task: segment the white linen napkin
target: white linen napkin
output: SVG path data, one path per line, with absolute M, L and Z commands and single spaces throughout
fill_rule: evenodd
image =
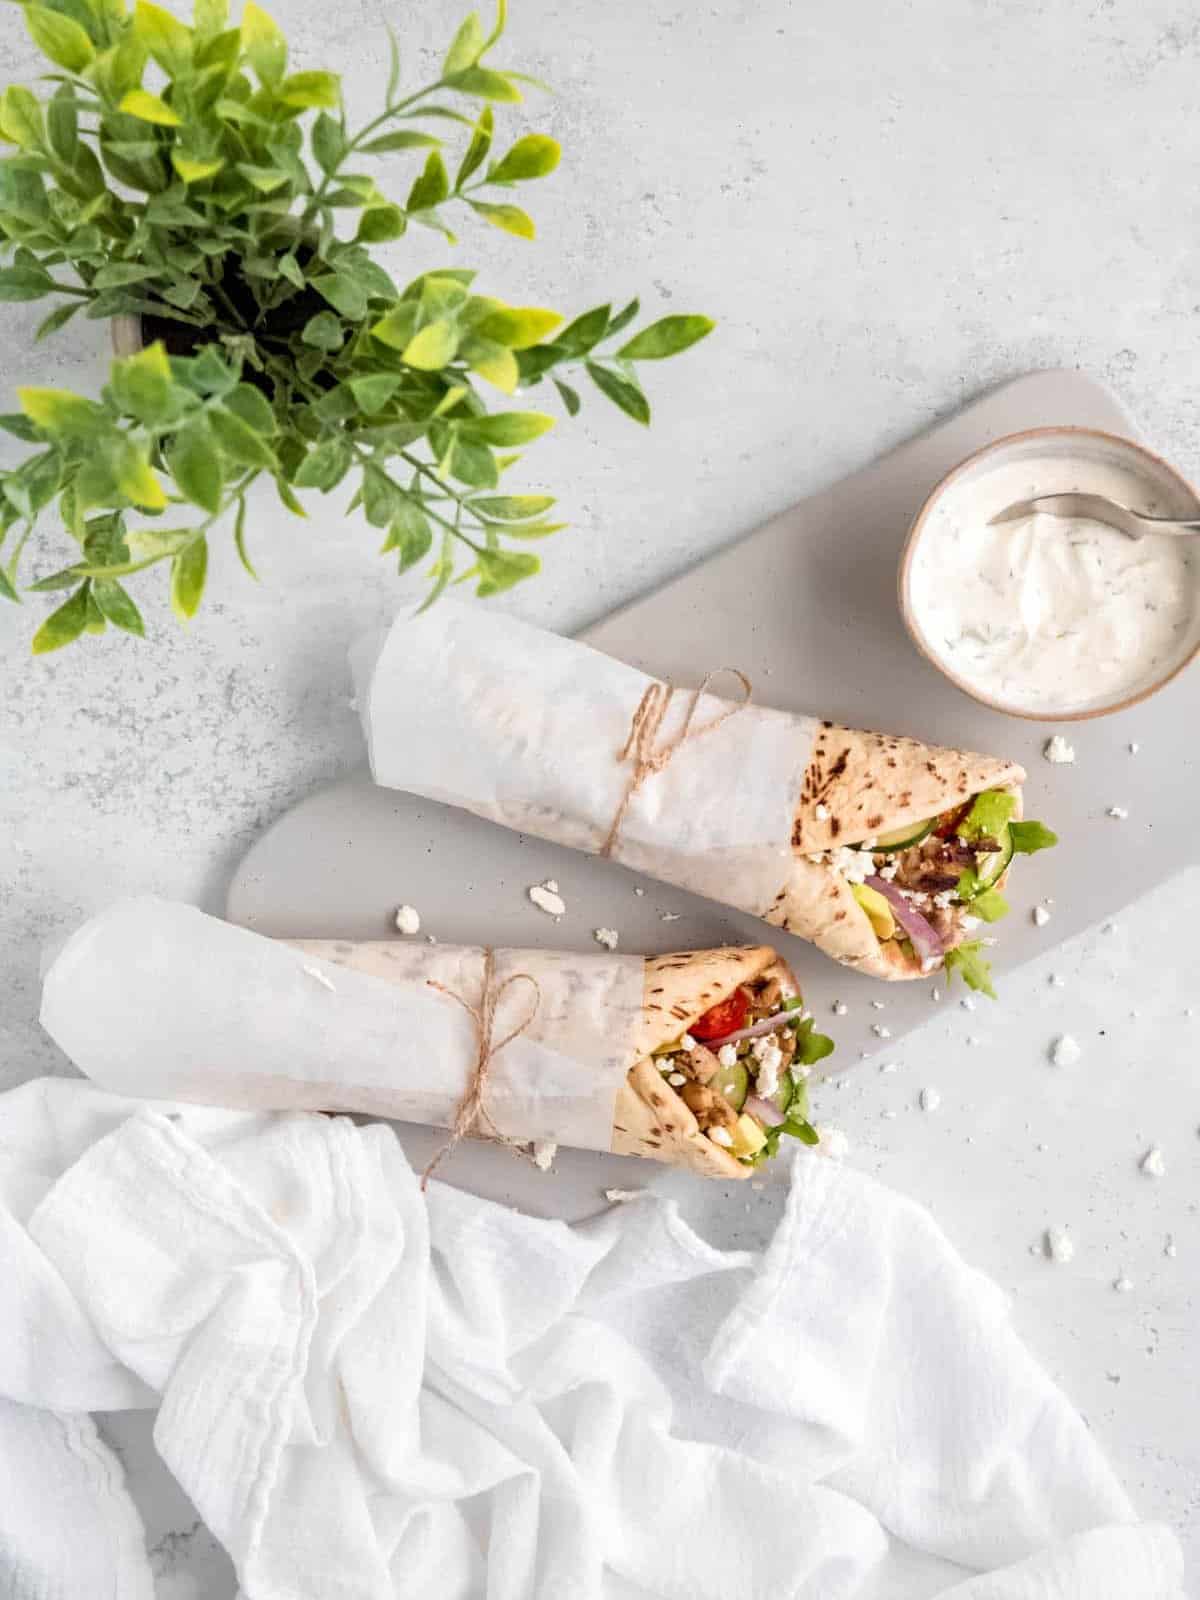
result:
M 158 1403 L 155 1444 L 235 1563 L 246 1600 L 560 1600 L 782 1600 L 1182 1600 L 1181 1554 L 1167 1530 L 1140 1524 L 1082 1421 L 1014 1337 L 1000 1292 L 962 1263 L 926 1213 L 862 1176 L 801 1152 L 782 1223 L 765 1253 L 715 1251 L 686 1226 L 674 1206 L 648 1196 L 576 1226 L 532 1219 L 435 1183 L 424 1199 L 390 1129 L 306 1114 L 267 1116 L 121 1101 L 84 1083 L 42 1079 L 0 1098 L 0 1555 L 0 1590 L 41 1600 L 105 1593 L 140 1600 L 153 1590 L 116 1467 L 80 1411 Z

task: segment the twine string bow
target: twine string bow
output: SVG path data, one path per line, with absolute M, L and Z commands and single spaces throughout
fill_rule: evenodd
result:
M 677 733 L 661 743 L 657 742 L 676 689 L 668 683 L 656 681 L 649 684 L 633 714 L 625 742 L 617 755 L 618 764 L 630 763 L 630 774 L 607 835 L 599 853 L 604 858 L 611 857 L 630 805 L 644 782 L 652 775 L 664 770 L 679 750 L 687 743 L 713 731 L 748 705 L 752 696 L 752 683 L 745 673 L 734 667 L 722 667 L 709 672 L 692 693 L 682 725 Z M 743 692 L 742 700 L 729 705 L 707 722 L 697 727 L 693 723 L 701 699 L 714 679 L 724 673 L 729 673 L 739 681 Z
M 525 1153 L 521 1142 L 505 1135 L 497 1128 L 486 1107 L 485 1098 L 492 1063 L 497 1054 L 527 1029 L 536 1017 L 541 998 L 540 986 L 530 973 L 513 973 L 499 985 L 495 984 L 495 952 L 488 947 L 485 951 L 482 994 L 478 1006 L 473 1005 L 456 992 L 437 982 L 429 984 L 462 1006 L 475 1023 L 477 1036 L 477 1058 L 467 1087 L 458 1105 L 449 1136 L 424 1169 L 421 1180 L 422 1192 L 437 1168 L 461 1140 L 477 1127 L 488 1129 L 485 1136 L 521 1154 Z M 498 1041 L 492 1038 L 498 1006 L 506 992 L 519 983 L 527 983 L 533 992 L 530 1011 Z

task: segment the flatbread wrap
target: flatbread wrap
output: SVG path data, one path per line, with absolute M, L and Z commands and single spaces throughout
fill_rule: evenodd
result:
M 807 940 L 841 963 L 886 980 L 918 978 L 944 966 L 991 994 L 984 927 L 1008 910 L 1002 892 L 1012 858 L 1056 842 L 1048 828 L 1022 820 L 1023 768 L 1003 758 L 935 746 L 666 685 L 588 647 L 479 608 L 448 603 L 361 642 L 351 654 L 359 706 L 376 782 L 455 805 L 514 829 L 597 854 L 744 911 Z
M 43 984 L 42 1024 L 82 1072 L 109 1090 L 137 1097 L 255 1109 L 354 1112 L 452 1129 L 471 1089 L 478 1088 L 484 1113 L 466 1131 L 518 1143 L 560 1143 L 660 1160 L 712 1177 L 740 1180 L 776 1153 L 784 1136 L 816 1144 L 807 1106 L 807 1080 L 814 1064 L 832 1051 L 832 1041 L 817 1033 L 788 966 L 767 946 L 691 951 L 657 957 L 448 946 L 411 941 L 272 940 L 172 902 L 145 898 L 118 902 L 82 926 L 50 960 Z

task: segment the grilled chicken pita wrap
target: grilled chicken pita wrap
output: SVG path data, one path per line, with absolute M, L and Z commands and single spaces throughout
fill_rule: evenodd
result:
M 257 1110 L 343 1110 L 450 1129 L 473 1088 L 480 1090 L 483 1113 L 467 1131 L 517 1142 L 560 1143 L 651 1158 L 724 1179 L 743 1178 L 775 1153 L 784 1134 L 812 1144 L 819 1138 L 808 1119 L 806 1081 L 813 1064 L 834 1049 L 804 1009 L 790 968 L 768 947 L 725 948 L 654 957 L 481 949 L 403 941 L 274 941 L 172 902 L 147 898 L 118 902 L 74 933 L 45 971 L 42 1024 L 84 1073 L 114 1093 Z
M 916 978 L 945 964 L 974 986 L 992 992 L 978 927 L 1007 910 L 1001 891 L 1012 857 L 1055 842 L 1049 830 L 1021 820 L 1022 768 L 1007 760 L 865 731 L 669 686 L 582 645 L 479 608 L 442 604 L 422 616 L 399 618 L 385 636 L 362 641 L 351 657 L 375 781 L 468 810 L 512 828 L 594 853 L 748 912 L 809 941 L 840 962 L 883 979 Z

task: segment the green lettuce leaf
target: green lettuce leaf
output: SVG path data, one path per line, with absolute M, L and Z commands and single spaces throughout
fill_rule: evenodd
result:
M 985 947 L 980 939 L 964 943 L 946 952 L 944 963 L 948 982 L 957 971 L 970 989 L 983 993 L 993 1000 L 997 998 L 991 975 L 991 965 L 983 953 Z
M 1058 843 L 1058 836 L 1038 820 L 1014 821 L 1009 824 L 1009 831 L 1015 853 L 1025 853 L 1032 854 L 1042 849 L 1053 847 Z
M 1009 823 L 1016 809 L 1015 796 L 999 790 L 988 790 L 978 795 L 966 817 L 957 830 L 959 836 L 967 841 L 982 837 L 1001 839 L 1005 825 Z

